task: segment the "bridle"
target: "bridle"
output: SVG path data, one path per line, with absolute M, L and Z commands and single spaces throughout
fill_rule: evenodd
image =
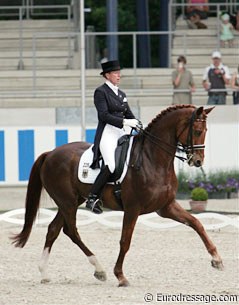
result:
M 187 154 L 187 158 L 182 158 L 185 159 L 181 161 L 183 161 L 187 160 L 189 163 L 192 158 L 195 150 L 204 150 L 205 148 L 205 144 L 193 144 L 193 135 L 194 131 L 193 127 L 195 122 L 206 122 L 206 119 L 201 118 L 197 118 L 196 114 L 197 110 L 196 108 L 193 112 L 191 117 L 189 121 L 189 127 L 186 144 L 181 144 L 179 141 L 179 139 L 181 135 L 185 130 L 188 126 L 188 124 L 187 124 L 177 137 L 177 150 Z M 195 135 L 196 137 L 198 136 L 196 135 Z M 176 157 L 178 157 L 177 154 Z
M 186 158 L 182 156 L 176 155 L 174 156 L 177 158 L 182 161 L 186 161 L 189 163 L 193 156 L 194 151 L 199 150 L 204 150 L 206 145 L 202 144 L 198 144 L 194 145 L 193 142 L 193 135 L 194 131 L 193 127 L 195 122 L 204 122 L 207 120 L 205 119 L 197 118 L 196 111 L 197 113 L 197 107 L 193 112 L 189 121 L 187 119 L 187 121 L 184 127 L 176 138 L 177 145 L 176 146 L 168 143 L 164 141 L 158 137 L 152 134 L 146 130 L 142 128 L 140 128 L 140 133 L 142 134 L 149 140 L 154 144 L 162 149 L 171 155 L 172 155 L 172 152 L 168 149 L 171 148 L 176 149 L 177 151 L 185 153 L 187 156 Z M 187 138 L 186 144 L 179 143 L 179 139 L 188 126 L 189 125 L 188 133 Z M 168 148 L 161 145 L 163 144 L 169 147 Z

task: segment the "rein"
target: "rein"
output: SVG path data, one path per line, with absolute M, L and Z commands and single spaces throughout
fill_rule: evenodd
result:
M 203 144 L 193 145 L 193 126 L 195 121 L 205 121 L 205 119 L 197 119 L 196 117 L 196 113 L 197 109 L 196 108 L 193 112 L 189 122 L 189 129 L 187 137 L 187 143 L 188 144 L 184 145 L 178 142 L 176 146 L 168 143 L 162 140 L 158 137 L 145 130 L 142 128 L 140 128 L 140 132 L 148 139 L 154 144 L 162 149 L 169 154 L 172 155 L 172 154 L 167 148 L 163 147 L 162 147 L 160 143 L 162 143 L 165 145 L 174 149 L 176 148 L 177 150 L 187 154 L 187 158 L 177 155 L 174 156 L 183 162 L 187 160 L 188 161 L 192 158 L 194 150 L 201 150 L 205 149 L 205 145 Z M 187 123 L 177 138 L 178 139 L 188 126 L 188 124 Z
M 174 149 L 176 148 L 177 150 L 182 152 L 186 152 L 186 148 L 180 143 L 179 143 L 175 146 L 176 145 L 172 145 L 166 142 L 165 142 L 158 137 L 153 135 L 149 132 L 148 132 L 142 128 L 140 130 L 144 136 L 148 139 L 154 144 L 165 151 L 166 152 L 170 155 L 172 155 L 171 151 L 161 146 L 160 142 Z M 183 162 L 187 160 L 187 158 L 177 155 L 174 156 Z
M 161 140 L 159 137 L 155 136 L 143 128 L 143 125 L 140 121 L 140 126 L 139 126 L 136 128 L 132 128 L 131 131 L 130 135 L 133 135 L 133 130 L 134 130 L 140 134 L 145 136 L 145 138 L 147 138 L 154 144 L 162 149 L 170 155 L 172 155 L 172 153 L 168 150 L 160 145 L 158 142 L 162 142 L 162 143 L 167 145 L 175 149 L 175 146 Z M 140 152 L 139 152 L 135 163 L 130 166 L 132 167 L 136 167 L 137 170 L 138 168 L 139 170 L 142 159 L 142 155 L 141 152 L 143 148 L 144 143 L 144 139 L 141 139 L 140 142 Z M 188 159 L 186 158 L 175 155 L 175 157 L 179 158 L 183 162 Z

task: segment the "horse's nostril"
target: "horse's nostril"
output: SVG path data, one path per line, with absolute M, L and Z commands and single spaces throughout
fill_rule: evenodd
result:
M 195 164 L 197 167 L 201 166 L 201 161 L 200 160 L 196 160 Z

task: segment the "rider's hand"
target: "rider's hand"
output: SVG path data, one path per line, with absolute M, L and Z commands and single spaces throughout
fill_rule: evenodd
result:
M 135 119 L 124 119 L 123 122 L 123 126 L 128 126 L 132 128 L 136 128 L 134 129 L 139 130 L 142 128 L 142 124 L 139 120 Z

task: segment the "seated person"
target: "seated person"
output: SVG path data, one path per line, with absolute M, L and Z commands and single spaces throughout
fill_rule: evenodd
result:
M 191 28 L 206 29 L 207 27 L 205 24 L 200 21 L 203 19 L 207 19 L 208 6 L 200 5 L 201 4 L 209 3 L 208 2 L 208 0 L 188 0 L 187 2 L 189 5 L 186 9 L 186 16 L 188 20 L 187 22 L 190 29 Z M 191 4 L 197 4 L 199 5 L 190 5 Z

